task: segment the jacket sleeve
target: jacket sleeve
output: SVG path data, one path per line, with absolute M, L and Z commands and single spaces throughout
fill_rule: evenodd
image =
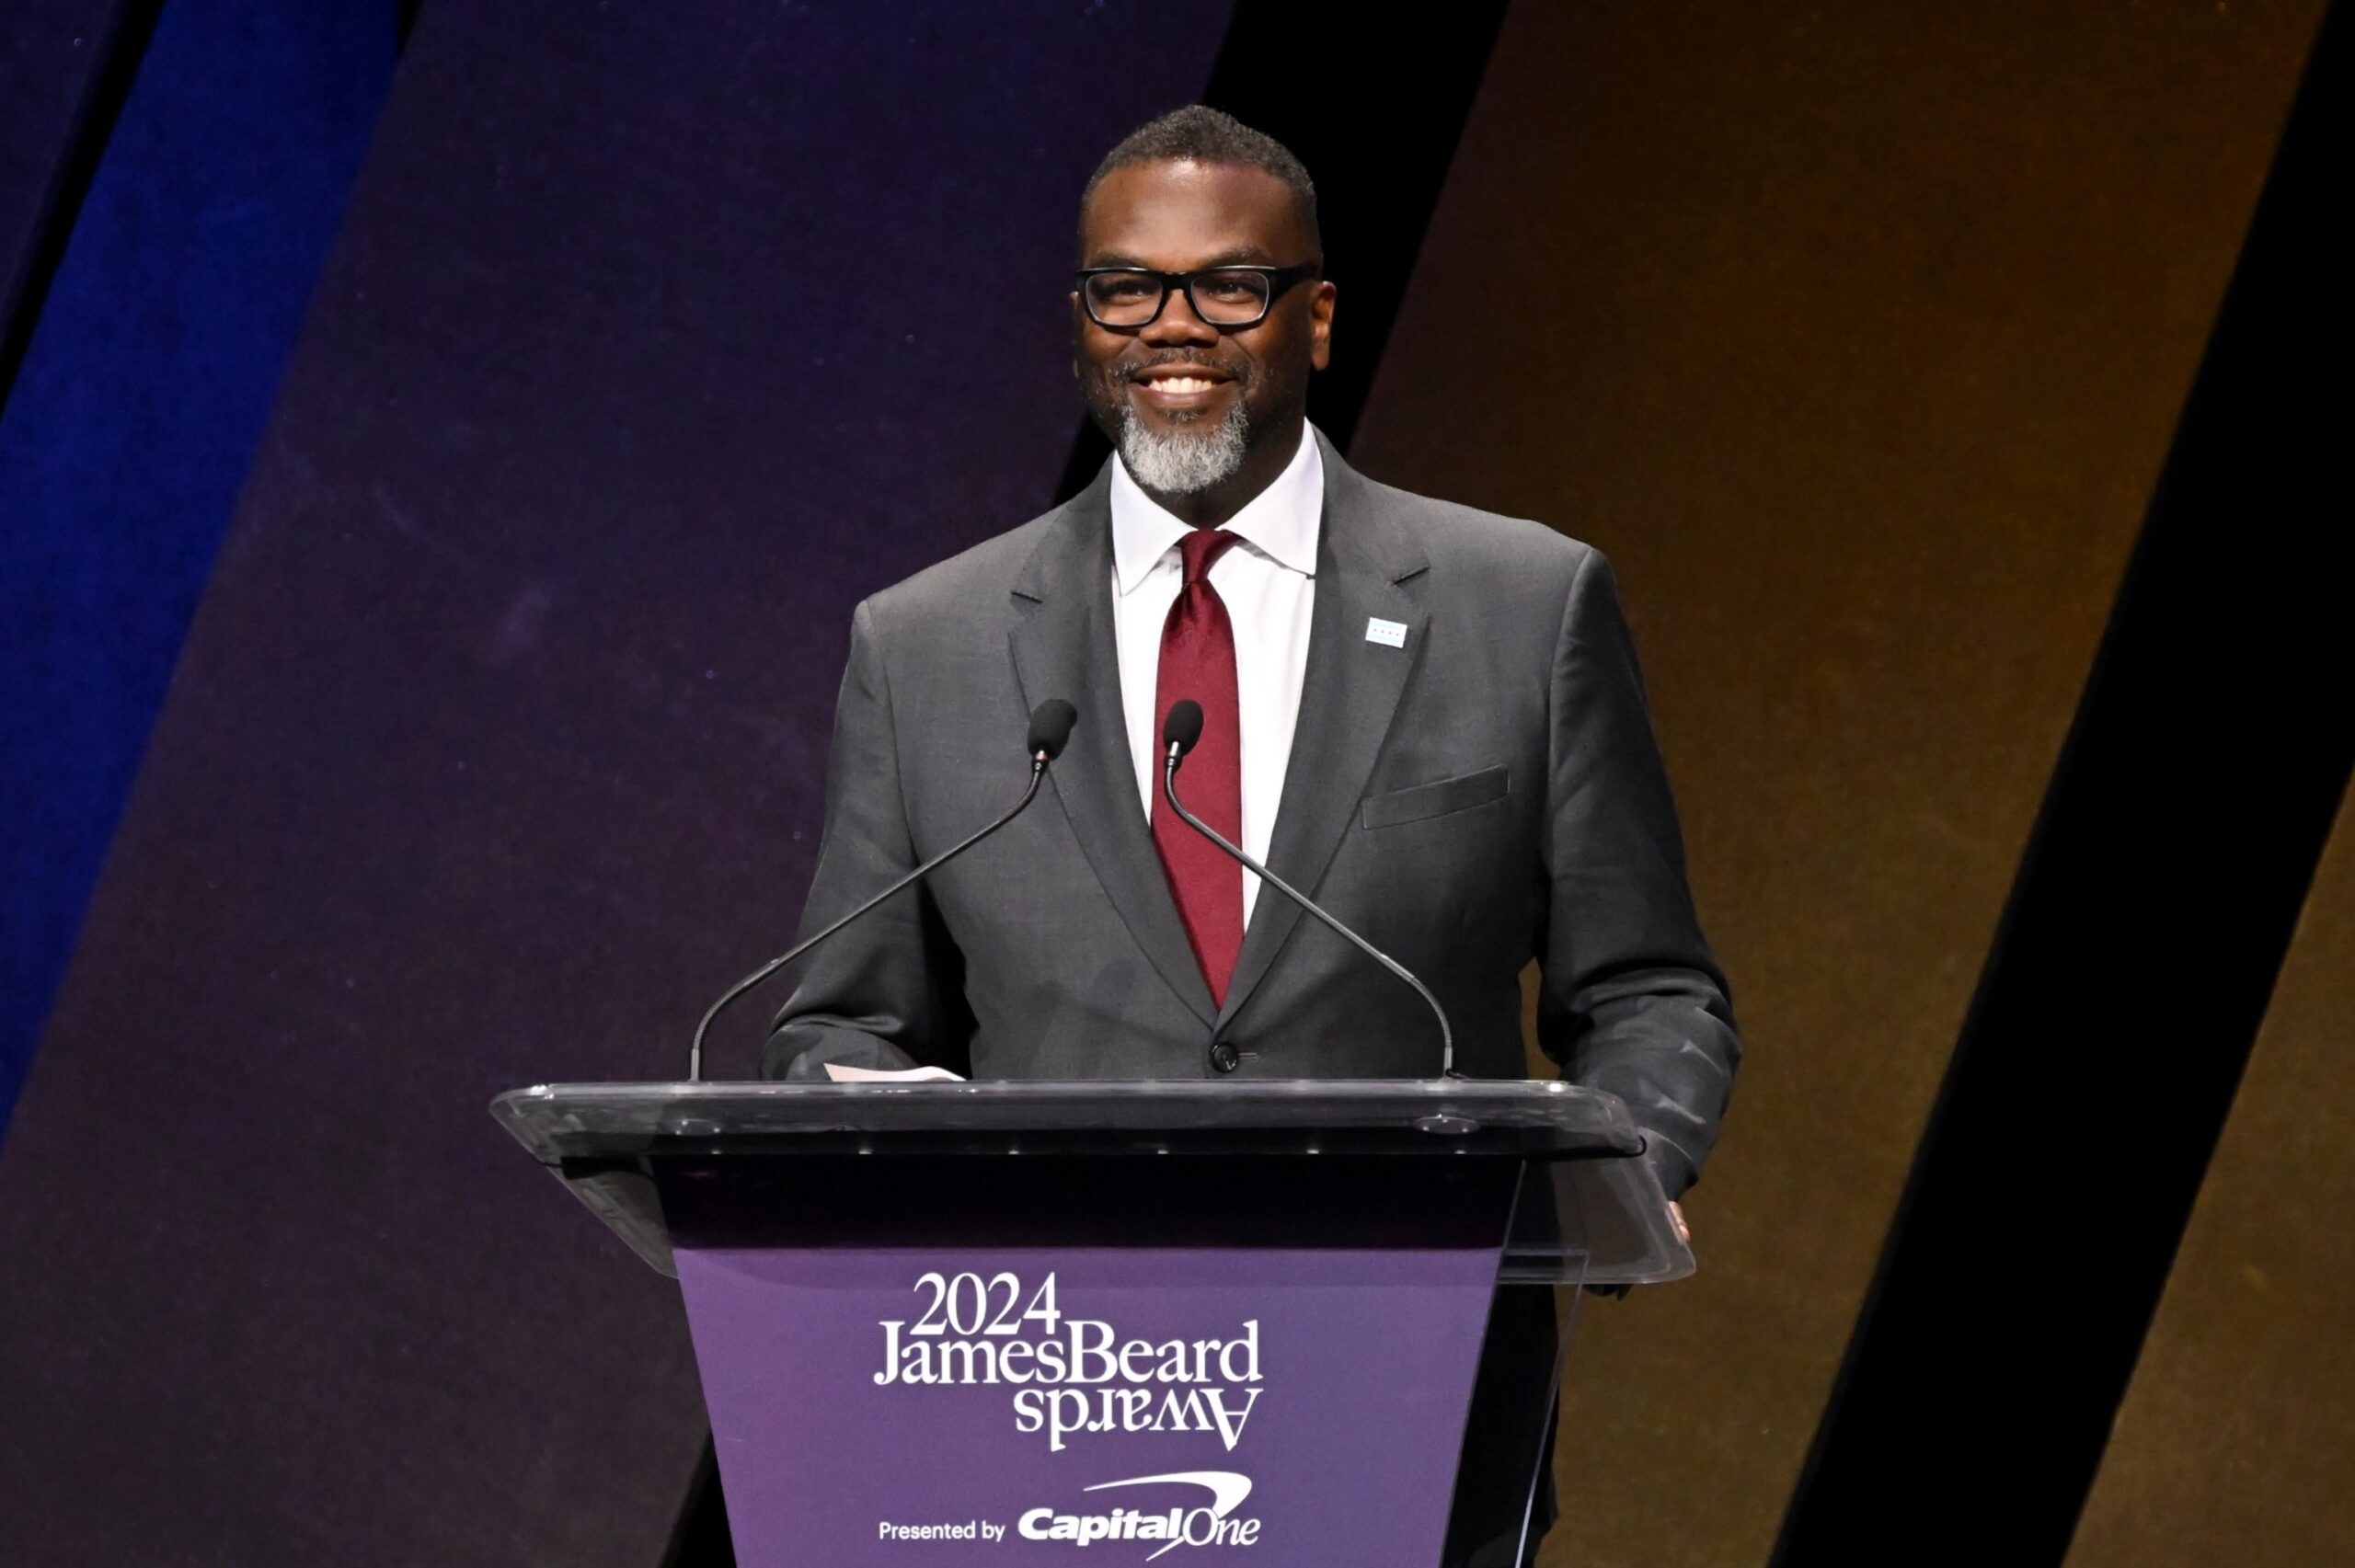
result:
M 773 1023 L 761 1066 L 764 1079 L 822 1080 L 828 1061 L 889 1070 L 936 1063 L 962 1072 L 961 1044 L 940 1038 L 944 994 L 961 1000 L 961 965 L 921 885 L 893 896 L 799 960 L 799 981 Z M 803 911 L 798 940 L 824 927 L 919 864 L 907 823 L 887 670 L 870 603 L 861 603 L 854 618 L 850 654 L 840 692 L 828 765 L 825 814 L 817 866 Z
M 1600 552 L 1590 551 L 1572 581 L 1552 670 L 1545 852 L 1550 895 L 1541 964 L 1538 1042 L 1570 1081 L 1609 1091 L 1624 1099 L 1646 1141 L 1645 1156 L 1670 1197 L 1676 1197 L 1696 1179 L 1726 1108 L 1740 1047 L 1724 979 L 1704 940 L 1687 886 L 1681 833 L 1611 568 Z

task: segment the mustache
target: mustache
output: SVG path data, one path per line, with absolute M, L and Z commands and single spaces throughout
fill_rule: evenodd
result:
M 1115 372 L 1120 380 L 1127 380 L 1146 372 L 1175 367 L 1181 367 L 1211 372 L 1247 385 L 1252 378 L 1253 369 L 1249 362 L 1229 363 L 1215 357 L 1182 350 L 1166 350 L 1120 365 Z

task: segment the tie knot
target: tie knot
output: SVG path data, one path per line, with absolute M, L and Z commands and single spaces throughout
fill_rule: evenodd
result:
M 1204 581 L 1211 567 L 1228 547 L 1239 543 L 1239 536 L 1219 530 L 1194 529 L 1179 541 L 1184 586 L 1189 587 Z

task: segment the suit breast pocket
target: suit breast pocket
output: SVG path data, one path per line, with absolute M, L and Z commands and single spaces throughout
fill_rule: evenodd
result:
M 1361 804 L 1361 821 L 1366 829 L 1380 829 L 1464 811 L 1507 796 L 1509 774 L 1506 765 L 1498 764 L 1469 773 L 1369 797 Z

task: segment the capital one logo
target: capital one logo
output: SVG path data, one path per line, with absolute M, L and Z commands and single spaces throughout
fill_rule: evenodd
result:
M 1230 1516 L 1253 1490 L 1250 1478 L 1235 1472 L 1200 1471 L 1170 1473 L 1100 1483 L 1084 1489 L 1090 1494 L 1124 1488 L 1173 1485 L 1201 1488 L 1212 1494 L 1208 1504 L 1179 1505 L 1156 1513 L 1120 1506 L 1101 1514 L 1063 1514 L 1042 1506 L 1022 1514 L 1017 1527 L 1026 1539 L 1064 1541 L 1080 1547 L 1101 1541 L 1158 1541 L 1164 1543 L 1145 1559 L 1148 1562 L 1180 1546 L 1252 1546 L 1258 1538 L 1262 1521 Z

